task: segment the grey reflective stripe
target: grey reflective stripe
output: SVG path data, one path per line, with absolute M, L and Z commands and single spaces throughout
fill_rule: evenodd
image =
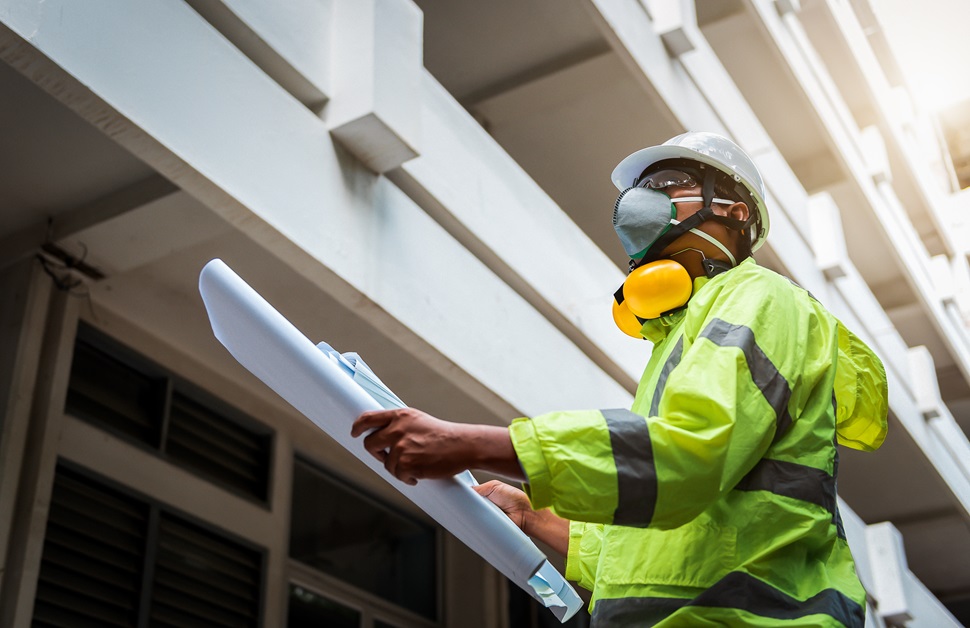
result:
M 774 494 L 804 501 L 820 506 L 834 516 L 836 511 L 835 479 L 825 471 L 801 464 L 771 459 L 762 459 L 755 466 L 736 486 L 736 490 L 747 491 L 765 490 Z
M 757 344 L 752 330 L 748 326 L 731 324 L 715 317 L 705 328 L 700 335 L 720 346 L 731 346 L 740 348 L 744 355 L 753 380 L 776 413 L 776 430 L 773 442 L 777 442 L 790 426 L 792 421 L 788 408 L 791 392 L 788 382 Z
M 613 519 L 613 525 L 643 527 L 648 526 L 653 516 L 657 492 L 657 480 L 649 431 L 645 417 L 624 409 L 609 409 L 601 411 L 606 422 L 610 437 L 614 461 L 617 473 L 618 502 Z
M 661 370 L 654 392 L 649 412 L 650 416 L 658 416 L 659 405 L 665 386 L 667 380 L 670 374 L 679 363 L 682 356 L 683 348 L 683 335 L 677 341 Z
M 846 626 L 863 626 L 865 622 L 865 611 L 860 605 L 838 590 L 830 588 L 822 591 L 804 601 L 800 601 L 765 582 L 743 572 L 732 572 L 690 602 L 691 606 L 736 608 L 757 615 L 781 620 L 794 619 L 817 614 L 829 615 Z
M 600 599 L 595 602 L 591 618 L 591 627 L 595 628 L 604 627 L 646 627 L 654 625 L 689 603 L 690 599 L 649 597 L 651 598 L 632 598 Z
M 650 626 L 678 610 L 687 624 L 690 619 L 693 608 L 729 608 L 744 611 L 758 616 L 781 620 L 793 620 L 812 615 L 822 614 L 830 616 L 848 627 L 862 627 L 865 622 L 864 608 L 837 589 L 826 589 L 802 602 L 765 582 L 743 572 L 732 572 L 693 599 L 639 598 L 600 599 L 595 602 L 591 626 Z

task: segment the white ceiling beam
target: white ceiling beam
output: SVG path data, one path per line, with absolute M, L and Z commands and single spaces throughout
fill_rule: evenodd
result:
M 258 0 L 185 0 L 202 16 L 267 74 L 309 108 L 318 112 L 329 97 L 331 89 L 331 52 L 329 42 L 332 36 L 333 20 L 333 0 L 290 0 L 278 3 L 269 3 Z

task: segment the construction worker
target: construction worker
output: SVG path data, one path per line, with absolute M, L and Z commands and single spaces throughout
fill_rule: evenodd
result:
M 620 328 L 655 345 L 630 409 L 559 412 L 513 421 L 509 428 L 445 422 L 413 409 L 363 414 L 353 425 L 355 437 L 374 429 L 363 443 L 397 478 L 411 484 L 422 478 L 447 477 L 471 467 L 526 481 L 528 495 L 502 482 L 485 483 L 477 490 L 496 503 L 527 533 L 567 555 L 566 577 L 591 590 L 593 626 L 695 626 L 704 625 L 863 626 L 865 597 L 844 534 L 836 500 L 837 443 L 864 450 L 878 448 L 886 434 L 887 393 L 885 373 L 879 359 L 804 289 L 756 263 L 750 255 L 764 243 L 769 227 L 765 186 L 752 160 L 731 140 L 709 133 L 687 133 L 626 157 L 611 176 L 620 191 L 612 220 L 633 269 L 616 296 L 613 313 Z

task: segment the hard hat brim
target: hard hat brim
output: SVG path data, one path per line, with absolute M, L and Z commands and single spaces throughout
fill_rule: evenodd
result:
M 638 150 L 624 159 L 616 166 L 611 175 L 611 179 L 616 188 L 621 191 L 631 186 L 644 170 L 653 164 L 664 160 L 681 158 L 688 159 L 711 165 L 720 169 L 722 165 L 715 159 L 706 159 L 704 155 L 694 150 L 678 146 L 659 145 Z

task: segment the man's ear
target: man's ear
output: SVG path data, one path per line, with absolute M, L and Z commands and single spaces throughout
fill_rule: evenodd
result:
M 749 210 L 746 204 L 742 202 L 737 202 L 727 207 L 726 216 L 743 222 L 748 220 L 749 216 Z

